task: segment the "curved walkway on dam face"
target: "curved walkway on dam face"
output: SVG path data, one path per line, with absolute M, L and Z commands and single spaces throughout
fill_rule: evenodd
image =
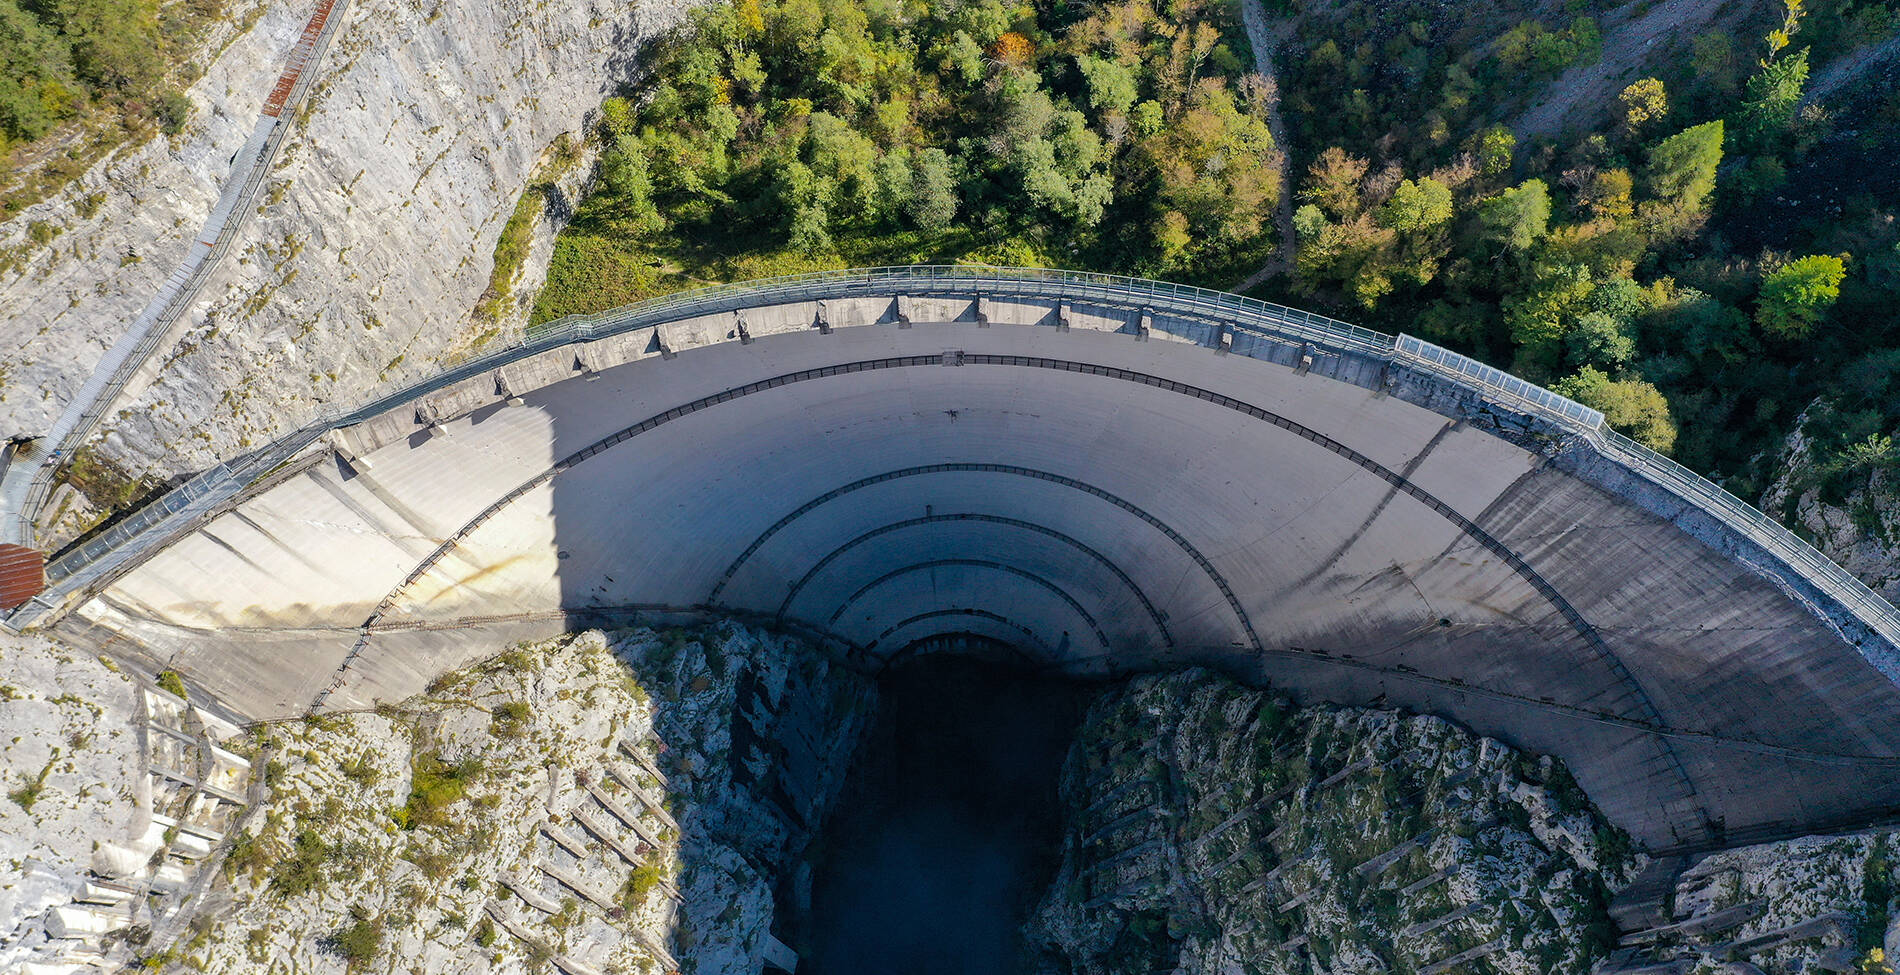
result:
M 1413 707 L 1563 758 L 1609 815 L 1656 849 L 1702 846 L 1868 819 L 1900 805 L 1900 694 L 1893 681 L 1893 609 L 1734 499 L 1603 432 L 1593 412 L 1432 347 L 1213 293 L 1121 279 L 965 268 L 859 272 L 716 290 L 557 326 L 526 349 L 463 366 L 418 393 L 399 394 L 201 479 L 177 512 L 136 517 L 105 555 L 54 568 L 83 601 L 71 622 L 141 646 L 245 715 L 271 716 L 399 698 L 494 643 L 603 619 L 679 620 L 714 611 L 786 625 L 867 663 L 945 635 L 1000 642 L 1079 674 L 1203 662 L 1316 699 Z

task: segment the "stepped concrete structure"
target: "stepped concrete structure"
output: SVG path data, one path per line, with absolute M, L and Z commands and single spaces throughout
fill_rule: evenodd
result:
M 903 268 L 809 276 L 690 294 L 548 327 L 523 347 L 492 354 L 208 473 L 49 567 L 52 589 L 11 618 L 90 638 L 133 660 L 177 670 L 239 717 L 272 718 L 398 699 L 495 644 L 611 619 L 663 623 L 725 613 L 793 628 L 867 667 L 916 647 L 1005 647 L 1038 664 L 1088 676 L 1199 662 L 1312 699 L 1397 706 L 1444 715 L 1525 749 L 1561 756 L 1608 816 L 1656 851 L 1697 849 L 1878 819 L 1900 805 L 1900 659 L 1894 610 L 1745 504 L 1605 430 L 1594 412 L 1432 346 L 1198 289 L 1087 275 L 964 268 Z

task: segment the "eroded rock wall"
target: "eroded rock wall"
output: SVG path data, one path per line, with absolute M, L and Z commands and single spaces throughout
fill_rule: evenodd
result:
M 1201 670 L 1135 679 L 1093 707 L 1064 770 L 1063 792 L 1071 812 L 1060 873 L 1028 929 L 1048 972 L 1421 972 L 1481 970 L 1527 975 L 1585 971 L 1609 947 L 1606 886 L 1621 883 L 1634 862 L 1626 838 L 1602 820 L 1559 766 L 1465 732 L 1441 719 L 1368 709 L 1294 708 L 1276 697 Z
M 1779 465 L 1780 473 L 1761 500 L 1761 508 L 1793 524 L 1818 550 L 1841 565 L 1890 602 L 1900 603 L 1900 472 L 1890 469 L 1875 471 L 1861 479 L 1839 504 L 1830 504 L 1811 477 L 1815 464 L 1813 444 L 1804 431 L 1808 418 L 1804 414 L 1784 446 Z
M 72 903 L 75 892 L 88 878 L 99 843 L 129 842 L 144 832 L 139 797 L 143 770 L 137 724 L 137 689 L 129 678 L 101 660 L 38 637 L 0 638 L 0 770 L 4 770 L 6 799 L 0 801 L 0 970 L 18 970 L 32 961 L 65 956 L 62 946 L 48 943 L 45 927 L 51 913 Z
M 1851 972 L 1892 975 L 1894 957 L 1900 957 L 1900 898 L 1896 898 L 1894 863 L 1900 852 L 1900 832 L 1878 830 L 1842 836 L 1815 836 L 1724 851 L 1704 857 L 1685 869 L 1675 884 L 1666 925 L 1628 938 L 1637 948 L 1628 966 L 1672 962 L 1693 975 L 1796 975 L 1815 972 Z
M 872 693 L 867 682 L 840 672 L 792 641 L 728 623 L 708 630 L 590 632 L 513 650 L 483 665 L 439 678 L 426 695 L 375 711 L 282 723 L 264 729 L 277 757 L 258 829 L 238 836 L 227 863 L 223 904 L 180 937 L 167 957 L 204 972 L 249 972 L 266 963 L 311 973 L 344 972 L 372 960 L 406 970 L 473 972 L 540 970 L 551 963 L 568 971 L 758 973 L 773 945 L 774 883 L 835 794 Z

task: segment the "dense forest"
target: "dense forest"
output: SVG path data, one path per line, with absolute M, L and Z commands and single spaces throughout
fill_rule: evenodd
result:
M 110 146 L 157 131 L 176 134 L 189 118 L 190 106 L 180 87 L 194 79 L 200 69 L 186 60 L 196 48 L 201 30 L 222 12 L 219 0 L 48 0 L 0 0 L 0 155 L 8 159 L 5 184 L 0 184 L 0 218 L 19 211 L 77 176 Z
M 960 3 L 826 3 L 819 0 L 746 0 L 707 8 L 679 38 L 655 53 L 646 85 L 602 108 L 600 185 L 558 250 L 537 318 L 591 309 L 693 282 L 862 263 L 956 261 L 1099 268 L 1227 282 L 1258 265 L 1273 247 L 1270 220 L 1279 195 L 1278 157 L 1265 121 L 1268 90 L 1255 73 L 1235 6 L 1201 0 L 1177 0 L 1162 11 L 1144 3 L 1011 5 L 995 0 Z
M 1900 22 L 1893 0 L 1761 0 L 1643 49 L 1610 97 L 1571 110 L 1563 134 L 1519 134 L 1512 124 L 1605 50 L 1604 24 L 1651 5 L 1390 2 L 1373 5 L 1269 0 L 1279 78 L 1258 75 L 1237 0 L 870 2 L 731 0 L 705 9 L 656 52 L 645 81 L 601 109 L 598 185 L 558 243 L 536 321 L 699 284 L 822 267 L 922 261 L 1062 266 L 1156 276 L 1227 288 L 1255 278 L 1254 294 L 1421 336 L 1485 359 L 1603 410 L 1616 427 L 1753 497 L 1774 473 L 1778 445 L 1805 415 L 1816 447 L 1815 477 L 1835 499 L 1876 469 L 1900 467 L 1900 226 L 1900 172 L 1885 155 L 1900 137 L 1900 90 L 1873 82 L 1838 111 L 1803 99 L 1816 67 L 1894 36 Z M 1294 212 L 1292 241 L 1280 241 L 1273 214 L 1283 195 Z M 1267 122 L 1277 97 L 1291 145 L 1275 146 Z M 1768 207 L 1807 190 L 1815 206 Z

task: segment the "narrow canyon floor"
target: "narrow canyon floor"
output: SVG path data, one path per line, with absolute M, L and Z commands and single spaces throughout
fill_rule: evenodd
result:
M 958 658 L 927 658 L 891 671 L 880 680 L 880 707 L 834 814 L 813 849 L 810 903 L 795 921 L 808 952 L 799 969 L 812 975 L 982 975 L 1025 971 L 1022 927 L 1057 868 L 1062 822 L 1059 794 L 1060 770 L 1088 704 L 1101 687 L 1062 679 L 1009 665 Z

